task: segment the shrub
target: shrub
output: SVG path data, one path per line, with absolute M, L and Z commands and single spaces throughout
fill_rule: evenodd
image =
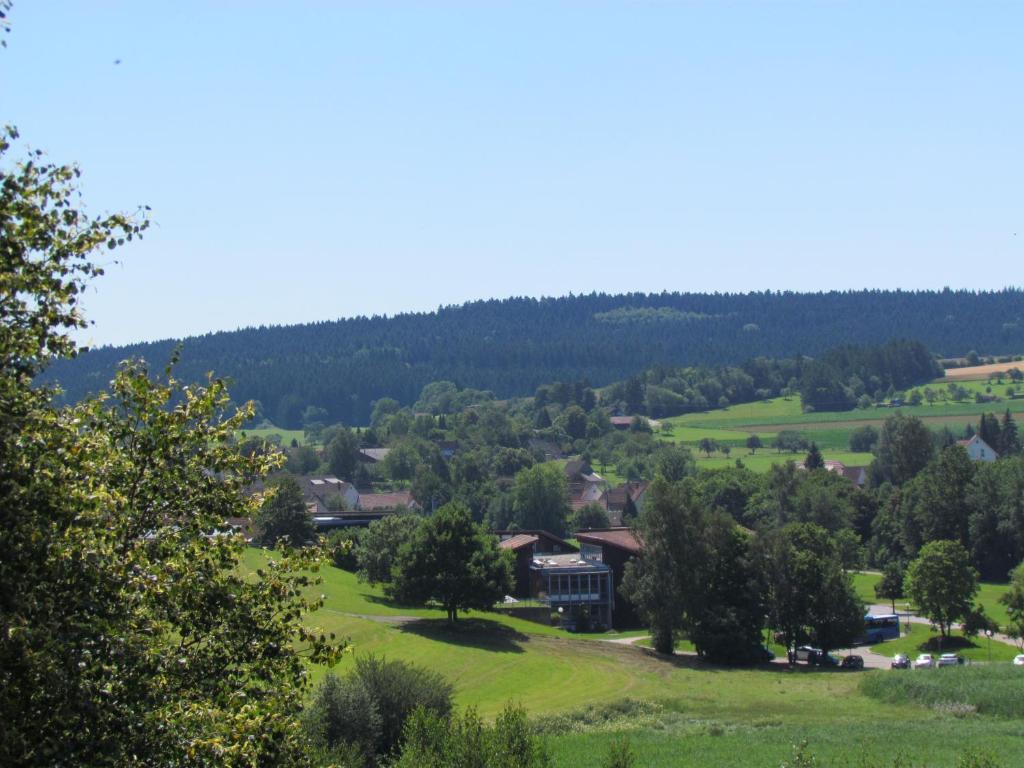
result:
M 418 709 L 438 718 L 448 718 L 452 709 L 452 686 L 438 674 L 400 661 L 390 661 L 370 655 L 358 658 L 354 669 L 342 679 L 329 674 L 320 685 L 303 716 L 304 729 L 317 757 L 325 764 L 358 765 L 372 765 L 396 751 L 410 715 Z
M 508 704 L 497 718 L 493 727 L 488 727 L 473 709 L 468 709 L 463 715 L 445 718 L 422 708 L 417 708 L 410 718 L 405 731 L 402 754 L 395 766 L 402 768 L 546 768 L 551 762 L 545 743 L 534 734 L 522 709 Z
M 389 661 L 369 655 L 357 659 L 356 666 L 350 676 L 362 683 L 371 694 L 380 717 L 381 724 L 380 733 L 376 741 L 376 753 L 383 756 L 393 751 L 400 742 L 407 719 L 418 707 L 439 717 L 448 717 L 452 710 L 452 686 L 440 674 L 400 661 Z
M 312 702 L 303 713 L 303 724 L 310 742 L 327 762 L 366 764 L 372 763 L 375 757 L 377 745 L 381 738 L 382 722 L 374 696 L 362 681 L 353 675 L 340 679 L 330 672 L 315 691 Z
M 349 572 L 356 572 L 358 568 L 357 550 L 359 539 L 359 529 L 349 530 L 342 529 L 331 532 L 327 538 L 328 551 L 331 555 L 333 566 Z

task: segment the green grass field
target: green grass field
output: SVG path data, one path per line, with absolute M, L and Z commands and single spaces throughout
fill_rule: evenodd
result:
M 864 692 L 859 682 L 867 677 L 899 674 L 882 671 L 855 673 L 802 667 L 791 671 L 781 664 L 748 669 L 729 669 L 707 665 L 692 657 L 662 658 L 646 649 L 602 641 L 599 635 L 584 637 L 494 613 L 474 612 L 455 629 L 448 628 L 439 610 L 396 606 L 383 599 L 380 589 L 359 583 L 352 574 L 325 566 L 317 591 L 326 595 L 326 608 L 310 618 L 310 624 L 351 639 L 351 651 L 335 671 L 344 674 L 358 654 L 371 653 L 416 663 L 440 672 L 453 683 L 458 706 L 474 705 L 486 717 L 493 717 L 510 699 L 523 705 L 536 722 L 550 725 L 548 739 L 556 767 L 600 761 L 612 739 L 628 734 L 639 766 L 738 766 L 742 768 L 774 768 L 793 755 L 793 744 L 806 738 L 819 766 L 888 766 L 898 750 L 913 760 L 905 764 L 953 768 L 965 747 L 983 745 L 997 753 L 1005 766 L 1024 764 L 1024 730 L 1017 720 L 985 714 L 964 717 L 909 696 L 886 702 Z M 246 552 L 244 566 L 255 569 L 268 555 L 254 548 Z M 855 576 L 859 594 L 870 588 L 874 574 Z M 623 704 L 627 699 L 641 702 L 636 710 Z M 327 670 L 313 668 L 313 679 L 319 679 Z M 613 710 L 595 718 L 594 712 L 609 707 Z
M 245 437 L 261 437 L 265 439 L 275 435 L 279 437 L 281 446 L 286 447 L 290 445 L 293 439 L 301 446 L 306 442 L 303 430 L 291 430 L 275 427 L 262 427 L 258 428 L 249 428 L 242 431 Z

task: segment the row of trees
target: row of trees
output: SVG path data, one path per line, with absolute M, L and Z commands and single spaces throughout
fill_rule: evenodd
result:
M 768 625 L 778 630 L 786 646 L 792 648 L 809 639 L 826 650 L 848 644 L 863 628 L 863 608 L 844 570 L 839 546 L 825 529 L 810 523 L 793 523 L 757 536 L 739 527 L 731 517 L 702 503 L 699 492 L 689 480 L 674 483 L 659 477 L 653 484 L 636 528 L 645 545 L 641 557 L 628 565 L 622 588 L 650 626 L 656 650 L 671 653 L 678 633 L 685 633 L 693 642 L 699 654 L 715 661 L 740 664 L 762 658 L 762 630 Z

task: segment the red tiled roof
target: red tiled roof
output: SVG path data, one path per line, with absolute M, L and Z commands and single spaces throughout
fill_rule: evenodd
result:
M 390 493 L 381 493 L 361 494 L 359 498 L 359 506 L 364 511 L 391 509 L 403 506 L 410 507 L 415 503 L 409 491 L 400 491 Z
M 534 544 L 540 540 L 537 536 L 524 534 L 518 534 L 503 540 L 499 544 L 500 548 L 515 551 L 527 546 Z
M 596 530 L 576 533 L 576 539 L 582 543 L 605 544 L 636 554 L 641 551 L 642 545 L 634 533 L 628 528 Z

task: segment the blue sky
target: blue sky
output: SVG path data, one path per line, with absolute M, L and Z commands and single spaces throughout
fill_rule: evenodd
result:
M 1024 284 L 1024 142 L 1024 3 L 510 3 L 288 2 L 52 2 L 16 0 L 7 50 L 0 52 L 0 120 L 15 123 L 28 143 L 82 167 L 84 197 L 93 212 L 152 206 L 154 226 L 144 243 L 125 249 L 85 296 L 86 313 L 95 323 L 83 340 L 118 343 L 241 327 L 430 309 L 477 298 L 619 291 L 999 287 Z

